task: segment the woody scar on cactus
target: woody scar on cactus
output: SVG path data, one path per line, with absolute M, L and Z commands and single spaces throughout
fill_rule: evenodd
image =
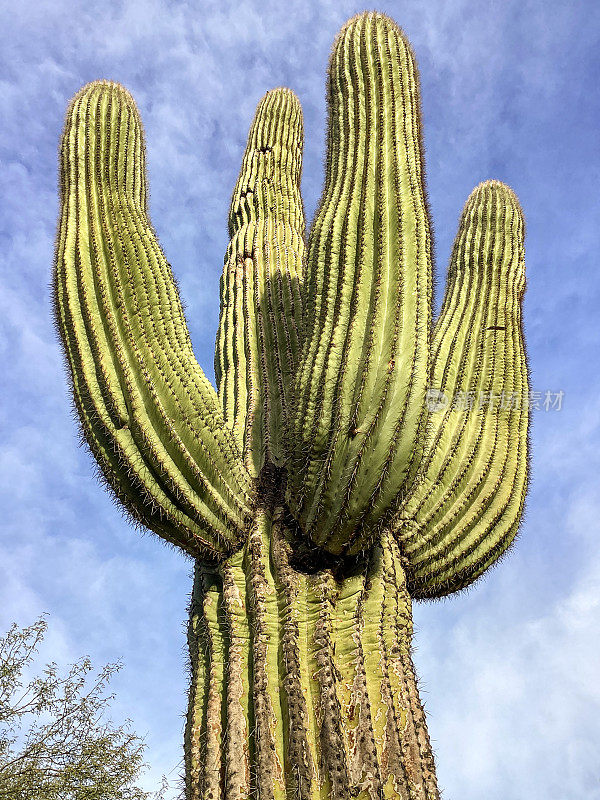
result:
M 196 564 L 188 630 L 191 679 L 185 738 L 187 800 L 399 798 L 413 800 L 439 798 L 434 763 L 411 657 L 411 600 L 442 597 L 470 585 L 508 549 L 517 532 L 527 485 L 528 378 L 521 323 L 524 277 L 522 212 L 513 191 L 498 181 L 483 182 L 467 199 L 453 248 L 441 314 L 432 322 L 432 245 L 424 175 L 418 74 L 414 55 L 401 29 L 382 13 L 355 16 L 342 29 L 333 47 L 328 76 L 329 123 L 324 191 L 305 249 L 305 223 L 300 190 L 303 132 L 300 102 L 288 88 L 269 91 L 258 105 L 231 204 L 215 356 L 216 392 L 195 360 L 175 281 L 149 221 L 142 124 L 132 96 L 119 84 L 100 80 L 83 87 L 69 107 L 61 148 L 61 204 L 55 263 L 55 309 L 83 433 L 106 481 L 133 519 L 192 556 Z M 451 398 L 460 393 L 511 395 L 513 402 L 429 410 L 427 399 L 431 387 Z

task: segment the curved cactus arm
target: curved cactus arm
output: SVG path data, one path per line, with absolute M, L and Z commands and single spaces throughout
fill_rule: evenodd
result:
M 250 479 L 243 468 L 236 443 L 224 423 L 216 395 L 194 357 L 174 277 L 156 239 L 148 217 L 143 131 L 134 101 L 124 88 L 111 82 L 95 82 L 84 87 L 71 102 L 61 145 L 61 213 L 57 242 L 55 280 L 55 313 L 70 368 L 75 401 L 85 436 L 108 483 L 135 519 L 194 556 L 205 557 L 229 553 L 239 545 L 247 522 Z
M 302 113 L 298 99 L 289 89 L 279 88 L 266 94 L 259 104 L 251 128 L 240 174 L 233 193 L 229 216 L 230 245 L 227 250 L 221 284 L 221 313 L 216 345 L 215 370 L 219 395 L 227 422 L 232 426 L 249 471 L 256 476 L 267 459 L 281 467 L 284 460 L 283 439 L 300 344 L 302 267 L 304 255 L 304 215 L 300 191 L 303 136 Z
M 352 19 L 343 28 L 334 47 L 328 74 L 329 126 L 325 187 L 309 240 L 305 297 L 306 339 L 296 385 L 295 448 L 290 462 L 289 505 L 310 539 L 333 553 L 356 553 L 372 538 L 374 525 L 415 473 L 425 421 L 424 400 L 429 369 L 432 267 L 430 226 L 425 190 L 417 65 L 409 44 L 395 23 L 380 13 L 366 13 Z
M 524 223 L 518 200 L 508 187 L 494 180 L 476 187 L 466 203 L 452 255 L 444 304 L 435 328 L 432 347 L 432 389 L 444 393 L 448 405 L 440 394 L 440 410 L 431 412 L 428 442 L 417 483 L 402 508 L 394 529 L 407 563 L 409 586 L 413 597 L 438 597 L 465 587 L 482 574 L 510 545 L 516 534 L 524 503 L 527 482 L 528 376 L 521 322 L 521 303 L 525 286 L 523 237 Z M 433 393 L 429 403 L 439 400 Z

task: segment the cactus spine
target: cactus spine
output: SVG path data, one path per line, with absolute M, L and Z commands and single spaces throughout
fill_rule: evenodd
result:
M 215 358 L 216 392 L 193 357 L 175 281 L 148 219 L 142 126 L 132 97 L 118 84 L 100 81 L 85 86 L 70 104 L 61 149 L 61 212 L 56 249 L 55 306 L 83 431 L 105 479 L 134 519 L 197 559 L 188 630 L 191 680 L 185 740 L 187 800 L 398 798 L 416 800 L 438 799 L 433 759 L 411 659 L 411 599 L 444 595 L 469 585 L 503 554 L 516 535 L 527 484 L 527 370 L 521 326 L 524 284 L 522 212 L 509 187 L 493 180 L 476 188 L 465 206 L 452 254 L 445 300 L 439 319 L 431 326 L 431 233 L 425 192 L 417 64 L 402 31 L 383 14 L 367 13 L 349 20 L 336 40 L 330 64 L 328 155 L 323 195 L 304 255 L 304 218 L 300 190 L 303 131 L 300 104 L 287 88 L 270 91 L 258 106 L 231 204 Z M 432 387 L 470 402 L 429 414 L 426 391 Z

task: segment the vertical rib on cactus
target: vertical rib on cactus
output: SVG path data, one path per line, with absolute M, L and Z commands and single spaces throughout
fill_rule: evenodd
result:
M 527 483 L 528 377 L 521 323 L 521 303 L 525 286 L 523 254 L 523 216 L 514 192 L 498 181 L 489 181 L 476 188 L 465 205 L 451 260 L 445 299 L 433 338 L 432 386 L 444 392 L 449 405 L 431 416 L 430 438 L 417 483 L 403 507 L 395 530 L 409 565 L 409 579 L 413 596 L 423 597 L 443 595 L 468 585 L 505 551 L 515 537 L 524 502 Z
M 74 394 L 84 434 L 109 484 L 137 520 L 194 555 L 230 553 L 240 542 L 248 512 L 249 481 L 233 438 L 221 421 L 216 395 L 194 358 L 175 283 L 147 216 L 143 134 L 138 112 L 130 95 L 116 83 L 98 82 L 85 87 L 71 102 L 61 148 L 61 177 L 62 209 L 57 245 L 55 296 L 57 317 L 71 371 Z
M 303 134 L 301 108 L 296 96 L 287 88 L 270 91 L 259 103 L 249 135 L 240 175 L 233 193 L 229 217 L 230 244 L 227 251 L 221 285 L 221 312 L 215 358 L 215 372 L 219 394 L 227 420 L 232 423 L 250 473 L 257 475 L 264 463 L 270 461 L 281 467 L 285 458 L 282 442 L 298 354 L 302 307 L 301 298 L 302 265 L 304 254 L 304 216 L 300 192 Z
M 356 17 L 343 28 L 334 48 L 329 71 L 329 136 L 324 194 L 310 235 L 306 284 L 306 338 L 296 386 L 295 432 L 288 491 L 291 509 L 311 539 L 333 553 L 360 551 L 372 537 L 373 525 L 394 500 L 404 484 L 414 473 L 425 421 L 423 402 L 428 376 L 431 284 L 431 245 L 420 142 L 420 105 L 417 70 L 412 51 L 400 29 L 384 16 L 371 14 Z
M 198 568 L 191 612 L 190 641 L 193 674 L 186 738 L 188 797 L 230 799 L 249 796 L 251 785 L 260 799 L 283 800 L 291 795 L 306 800 L 345 800 L 349 796 L 370 800 L 380 798 L 437 799 L 433 760 L 410 654 L 411 610 L 398 546 L 389 533 L 365 556 L 343 567 L 308 573 L 293 566 L 294 541 L 283 523 L 282 509 L 262 510 L 243 551 L 215 570 Z
M 467 202 L 455 243 L 443 308 L 430 341 L 431 249 L 421 150 L 418 83 L 415 59 L 400 29 L 384 15 L 368 12 L 349 21 L 335 44 L 329 72 L 330 125 L 324 194 L 310 237 L 307 269 L 304 277 L 303 212 L 299 188 L 302 154 L 302 120 L 299 102 L 288 89 L 270 91 L 258 106 L 231 205 L 215 360 L 218 396 L 194 359 L 174 279 L 147 218 L 143 136 L 139 116 L 131 96 L 117 84 L 97 81 L 81 90 L 70 105 L 61 150 L 61 215 L 57 240 L 55 286 L 56 312 L 84 434 L 109 484 L 136 519 L 197 558 L 188 629 L 191 677 L 185 740 L 186 800 L 385 800 L 439 800 L 433 758 L 411 658 L 411 597 L 435 597 L 460 589 L 482 574 L 508 547 L 519 525 L 527 481 L 527 369 L 521 329 L 521 303 L 524 287 L 522 215 L 514 193 L 496 180 L 478 186 Z M 438 389 L 451 399 L 447 408 L 427 415 L 426 389 Z

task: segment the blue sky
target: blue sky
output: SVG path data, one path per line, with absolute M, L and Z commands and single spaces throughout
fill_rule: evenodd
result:
M 255 105 L 267 89 L 287 84 L 299 95 L 305 114 L 304 200 L 311 219 L 321 190 L 325 119 L 324 77 L 332 40 L 345 19 L 364 8 L 352 2 L 306 0 L 186 3 L 175 0 L 133 0 L 93 4 L 58 0 L 26 0 L 0 8 L 0 28 L 5 34 L 0 60 L 0 354 L 3 391 L 0 409 L 0 628 L 29 623 L 46 611 L 51 624 L 42 655 L 64 664 L 88 653 L 97 665 L 120 658 L 125 666 L 115 682 L 114 718 L 130 717 L 137 731 L 146 735 L 152 771 L 144 778 L 147 789 L 179 773 L 186 690 L 185 624 L 191 565 L 183 556 L 130 528 L 95 479 L 91 457 L 78 445 L 59 346 L 53 329 L 49 288 L 57 210 L 57 148 L 67 102 L 82 84 L 97 78 L 115 79 L 129 88 L 138 103 L 146 129 L 151 218 L 180 283 L 198 361 L 211 378 L 218 309 L 218 283 L 227 241 L 226 214 Z M 517 191 L 527 218 L 525 323 L 534 390 L 565 391 L 562 411 L 534 411 L 532 434 L 533 476 L 522 536 L 508 558 L 468 592 L 440 603 L 415 606 L 415 657 L 445 800 L 598 800 L 600 796 L 600 490 L 600 323 L 599 238 L 600 6 L 597 2 L 432 0 L 379 3 L 405 29 L 417 54 L 421 73 L 429 193 L 435 228 L 439 294 L 460 210 L 472 187 L 485 178 L 503 179 Z

